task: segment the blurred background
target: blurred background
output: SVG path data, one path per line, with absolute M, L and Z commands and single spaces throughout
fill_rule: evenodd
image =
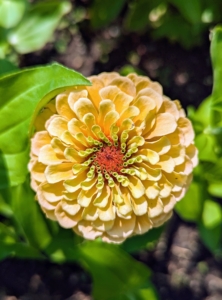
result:
M 161 84 L 166 95 L 173 99 L 179 99 L 190 115 L 201 102 L 211 94 L 213 80 L 209 50 L 210 44 L 210 31 L 214 26 L 222 21 L 222 0 L 216 0 L 106 0 L 45 1 L 5 0 L 0 2 L 0 76 L 20 68 L 46 64 L 56 61 L 87 76 L 106 71 L 116 71 L 124 75 L 133 72 L 147 76 Z M 120 246 L 136 259 L 151 269 L 152 273 L 151 279 L 159 295 L 154 299 L 169 300 L 222 300 L 222 286 L 221 197 L 213 191 L 217 207 L 206 206 L 206 210 L 219 217 L 219 221 L 209 224 L 206 213 L 202 221 L 203 204 L 195 187 L 189 194 L 189 200 L 182 206 L 177 208 L 173 218 L 163 227 L 154 230 L 147 235 L 129 240 Z M 0 299 L 9 300 L 65 300 L 91 300 L 92 282 L 90 275 L 77 264 L 69 263 L 58 264 L 47 261 L 25 260 L 5 256 L 0 254 Z M 10 218 L 10 210 L 0 199 L 0 224 L 6 224 Z M 3 229 L 0 225 L 0 237 Z

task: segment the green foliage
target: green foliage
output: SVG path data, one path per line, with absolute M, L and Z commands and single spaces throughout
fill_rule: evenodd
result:
M 20 54 L 24 54 L 41 49 L 52 37 L 53 33 L 58 26 L 61 18 L 71 10 L 71 5 L 69 1 L 49 0 L 30 5 L 27 0 L 0 0 L 0 58 L 10 58 L 10 55 L 15 51 Z M 0 62 L 0 75 L 11 70 L 11 66 L 5 63 L 3 71 L 1 67 L 2 62 Z
M 46 2 L 41 2 L 36 5 L 32 7 L 28 14 L 25 16 L 20 24 L 9 32 L 8 41 L 15 49 L 18 53 L 23 54 L 35 51 L 42 48 L 50 39 L 60 20 L 62 16 L 68 12 L 71 8 L 70 3 L 66 1 L 62 2 L 58 1 L 48 1 Z
M 94 283 L 93 288 L 94 300 L 129 300 L 133 299 L 140 300 L 145 300 L 147 299 L 154 300 L 158 299 L 156 292 L 149 280 L 150 272 L 145 266 L 134 260 L 123 251 L 115 246 L 97 242 L 89 242 L 82 244 L 79 248 L 79 258 L 92 275 Z
M 102 28 L 109 24 L 111 22 L 117 17 L 126 1 L 127 0 L 114 0 L 110 1 L 98 0 L 94 0 L 94 1 L 91 8 L 91 22 L 93 27 L 96 28 Z
M 212 95 L 205 100 L 196 111 L 191 108 L 188 111 L 196 133 L 195 143 L 199 151 L 199 166 L 195 169 L 194 179 L 189 190 L 184 198 L 177 206 L 176 210 L 181 217 L 186 220 L 196 222 L 198 225 L 201 237 L 203 242 L 214 254 L 222 254 L 222 209 L 221 205 L 217 200 L 212 197 L 222 198 L 222 126 L 222 117 L 221 113 L 222 109 L 222 100 L 221 96 L 222 86 L 222 27 L 217 25 L 212 32 L 211 51 L 211 57 L 212 61 L 214 78 Z
M 18 24 L 21 20 L 24 14 L 26 8 L 27 2 L 26 0 L 1 0 L 0 3 L 0 26 L 1 26 L 8 29 L 9 28 L 13 27 Z

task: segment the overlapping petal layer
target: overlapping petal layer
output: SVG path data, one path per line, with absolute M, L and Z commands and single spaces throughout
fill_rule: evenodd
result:
M 36 192 L 36 197 L 42 209 L 49 218 L 58 221 L 60 225 L 66 228 L 72 228 L 78 234 L 87 239 L 94 239 L 100 236 L 104 241 L 118 243 L 135 234 L 142 234 L 150 229 L 161 225 L 171 216 L 174 205 L 183 197 L 192 179 L 192 171 L 197 163 L 197 151 L 193 143 L 194 135 L 191 122 L 186 118 L 178 100 L 172 101 L 163 95 L 161 86 L 147 78 L 133 74 L 123 77 L 116 73 L 104 73 L 91 77 L 92 87 L 74 87 L 59 95 L 53 100 L 41 111 L 36 120 L 36 133 L 32 139 L 31 150 L 31 158 L 29 166 L 32 182 L 32 187 Z

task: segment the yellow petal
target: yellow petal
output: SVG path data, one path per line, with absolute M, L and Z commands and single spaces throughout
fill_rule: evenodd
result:
M 104 86 L 104 85 L 103 81 L 96 76 L 92 76 L 88 79 L 92 82 L 92 86 L 88 86 L 86 87 L 89 94 L 89 98 L 93 103 L 96 108 L 98 108 L 101 100 L 101 96 L 99 94 L 99 90 L 103 88 Z
M 156 108 L 156 104 L 154 100 L 151 98 L 144 95 L 137 98 L 135 102 L 132 104 L 135 106 L 139 109 L 140 113 L 135 117 L 133 119 L 134 122 L 139 121 L 144 121 L 144 120 L 150 111 L 154 110 Z
M 91 113 L 97 118 L 98 114 L 98 113 L 95 107 L 91 101 L 87 98 L 81 98 L 75 102 L 74 107 L 74 111 L 79 119 L 82 121 L 85 115 L 86 114 L 90 112 Z
M 175 102 L 171 101 L 169 98 L 165 97 L 163 98 L 167 99 L 163 101 L 163 104 L 161 108 L 161 112 L 165 112 L 169 113 L 174 116 L 176 120 L 178 120 L 180 116 L 179 113 L 179 111 Z
M 130 236 L 133 233 L 135 225 L 136 218 L 134 214 L 132 214 L 130 219 L 122 219 L 118 217 L 116 217 L 113 227 L 108 231 L 107 232 L 108 235 L 115 238 L 123 237 L 126 238 Z
M 112 197 L 110 196 L 108 200 L 108 202 L 106 206 L 104 207 L 99 207 L 98 210 L 100 220 L 105 221 L 107 221 L 114 220 L 116 216 L 115 213 L 115 207 L 113 205 L 112 201 Z
M 73 176 L 72 168 L 73 164 L 74 163 L 61 163 L 63 164 L 55 165 L 50 165 L 46 167 L 45 172 L 45 176 L 48 182 L 51 183 L 55 183 L 60 181 L 65 180 Z
M 150 199 L 148 202 L 148 214 L 150 218 L 153 218 L 159 216 L 163 211 L 163 206 L 162 201 L 158 198 L 152 200 Z
M 109 221 L 105 222 L 106 221 L 101 221 L 100 219 L 96 219 L 93 223 L 94 224 L 92 224 L 95 229 L 100 231 L 104 231 L 102 232 L 110 230 L 113 226 L 114 222 L 114 220 Z
M 135 215 L 140 216 L 145 214 L 146 212 L 147 214 L 148 205 L 147 200 L 145 196 L 141 196 L 143 197 L 137 198 L 137 199 L 132 197 L 131 200 L 133 210 L 135 214 Z
M 140 166 L 144 168 L 147 172 L 148 176 L 147 179 L 153 181 L 159 181 L 160 177 L 161 179 L 162 174 L 161 169 L 156 169 L 150 168 L 152 167 L 147 165 L 149 164 L 141 163 L 140 162 Z
M 142 197 L 144 195 L 145 191 L 145 189 L 141 181 L 141 180 L 134 176 L 129 176 L 129 180 L 130 182 L 128 187 L 133 197 L 137 199 L 138 198 Z
M 162 155 L 166 153 L 170 150 L 171 146 L 170 141 L 167 137 L 164 136 L 153 142 L 145 142 L 143 148 L 149 149 L 156 152 L 160 155 Z
M 152 103 L 150 100 L 150 110 L 156 108 L 156 111 L 158 111 L 162 104 L 163 103 L 163 99 L 161 95 L 153 89 L 149 87 L 143 89 L 137 94 L 137 98 L 144 97 L 148 97 L 146 98 L 152 99 Z M 149 86 L 151 85 L 150 83 Z
M 91 221 L 96 221 L 94 220 L 98 219 L 98 208 L 93 205 L 93 203 L 90 203 L 88 206 L 83 209 L 82 217 L 84 220 Z
M 91 240 L 93 240 L 98 237 L 102 235 L 102 232 L 95 229 L 91 224 L 91 222 L 84 220 L 82 220 L 78 225 L 78 230 L 84 238 Z M 76 231 L 76 227 L 74 230 Z
M 121 91 L 116 94 L 115 93 L 115 97 L 113 101 L 115 105 L 116 111 L 120 113 L 126 109 L 132 101 L 133 99 L 133 97 Z
M 50 123 L 48 123 L 47 129 L 49 133 L 51 136 L 55 136 L 60 138 L 62 136 L 63 132 L 67 130 L 67 120 L 63 117 L 57 116 L 53 118 Z
M 167 113 L 161 113 L 163 114 L 158 114 L 156 118 L 156 122 L 154 126 L 147 137 L 151 139 L 151 138 L 161 136 L 166 135 L 170 133 L 174 132 L 177 127 L 177 124 L 175 118 L 171 114 Z
M 43 182 L 46 181 L 46 178 L 44 173 L 46 168 L 46 165 L 43 164 L 37 161 L 35 161 L 32 166 L 30 172 L 31 170 L 31 174 L 34 179 L 39 182 Z
M 106 207 L 108 203 L 108 200 L 110 196 L 110 188 L 106 185 L 104 185 L 103 189 L 99 190 L 99 193 L 98 191 L 97 196 L 94 201 L 93 204 L 98 207 Z
M 162 202 L 164 207 L 164 213 L 169 213 L 174 207 L 176 203 L 176 201 L 174 195 L 172 195 L 169 197 L 161 199 Z
M 191 160 L 193 164 L 193 167 L 196 167 L 198 163 L 198 151 L 196 147 L 192 144 L 190 144 L 186 149 L 186 153 L 189 157 Z
M 92 189 L 86 191 L 82 190 L 78 196 L 77 201 L 82 207 L 87 207 L 93 200 L 92 196 L 93 197 L 97 192 L 97 190 L 94 186 Z
M 129 95 L 133 97 L 137 96 L 136 95 L 136 90 L 135 86 L 132 81 L 129 78 L 125 77 L 121 77 L 123 76 L 116 78 L 112 80 L 109 84 L 112 85 L 117 86 L 120 90 Z
M 68 95 L 66 94 L 59 94 L 56 98 L 56 109 L 59 115 L 60 115 L 67 118 L 68 120 L 74 118 L 75 116 L 74 112 L 70 108 L 69 104 L 68 103 Z
M 69 201 L 69 202 L 62 200 L 64 201 L 61 201 L 62 210 L 67 213 L 67 214 L 71 216 L 75 216 L 79 211 L 81 207 L 80 206 L 76 201 L 71 201 L 73 202 Z
M 40 162 L 46 165 L 55 165 L 59 163 L 65 162 L 66 160 L 64 156 L 65 155 L 62 155 L 56 154 L 54 150 L 50 144 L 46 145 L 45 145 L 40 149 L 39 156 L 39 162 Z
M 160 160 L 156 165 L 157 167 L 162 169 L 164 171 L 168 173 L 174 172 L 173 171 L 175 167 L 175 163 L 174 161 L 170 156 L 166 155 L 162 155 L 161 157 L 160 155 Z
M 121 76 L 116 72 L 103 72 L 99 74 L 98 77 L 104 84 L 104 86 L 105 86 L 109 85 L 112 80 Z
M 110 132 L 110 128 L 112 125 L 112 124 L 116 123 L 119 118 L 119 114 L 115 111 L 110 111 L 112 112 L 107 113 L 104 119 L 103 127 L 104 129 L 104 134 L 108 136 Z
M 98 124 L 102 126 L 103 124 L 103 122 L 107 113 L 109 113 L 111 111 L 115 110 L 115 106 L 113 102 L 110 100 L 102 100 L 99 105 L 99 109 Z
M 81 210 L 75 215 L 73 216 L 64 211 L 62 207 L 62 203 L 59 203 L 55 210 L 55 215 L 60 225 L 65 228 L 71 228 L 77 225 L 77 224 L 81 219 Z
M 130 106 L 123 111 L 122 112 L 120 115 L 120 118 L 118 122 L 119 126 L 121 124 L 123 120 L 131 118 L 135 119 L 133 118 L 137 116 L 140 114 L 140 110 L 135 106 Z
M 68 98 L 68 102 L 69 106 L 74 113 L 74 106 L 75 102 L 79 100 L 81 98 L 85 98 L 89 95 L 88 94 L 87 90 L 80 87 L 74 87 L 74 88 L 69 94 Z
M 105 100 L 111 100 L 112 103 L 118 93 L 120 92 L 120 89 L 116 86 L 110 85 L 112 86 L 106 86 L 101 89 L 100 89 L 99 93 L 102 100 L 100 101 Z
M 39 131 L 41 132 L 36 132 L 36 133 L 32 139 L 31 140 L 31 149 L 33 153 L 34 154 L 38 156 L 39 154 L 40 148 L 45 145 L 50 143 L 51 139 L 47 131 Z
M 179 118 L 178 123 L 179 128 L 181 129 L 184 135 L 185 141 L 185 146 L 187 147 L 193 142 L 194 138 L 194 131 L 192 127 L 192 124 L 190 120 L 186 118 Z
M 138 234 L 142 234 L 146 232 L 153 227 L 152 226 L 152 225 L 148 217 L 148 214 L 144 214 L 146 215 L 138 216 L 137 216 L 136 220 L 136 224 L 134 230 L 135 233 Z
M 81 184 L 86 178 L 86 173 L 87 175 L 86 171 L 82 171 L 84 172 L 79 173 L 76 175 L 71 177 L 71 179 L 68 179 L 64 181 L 64 186 L 66 190 L 70 193 L 72 193 L 76 191 L 81 188 Z
M 160 192 L 160 189 L 157 183 L 156 182 L 148 181 L 144 181 L 143 183 L 146 189 L 146 196 L 150 199 L 154 199 L 158 197 Z
M 73 135 L 75 135 L 79 133 L 83 133 L 87 132 L 87 128 L 81 121 L 76 119 L 77 118 L 72 118 L 68 123 L 68 131 Z

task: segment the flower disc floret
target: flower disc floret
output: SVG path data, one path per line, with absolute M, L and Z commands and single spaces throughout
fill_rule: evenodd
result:
M 71 228 L 78 234 L 87 239 L 94 239 L 100 236 L 103 241 L 118 243 L 135 234 L 142 234 L 150 229 L 162 225 L 172 214 L 173 207 L 184 195 L 192 179 L 192 172 L 197 163 L 197 150 L 193 143 L 194 135 L 191 123 L 187 118 L 178 100 L 173 101 L 163 95 L 161 86 L 156 82 L 152 82 L 149 78 L 133 74 L 123 77 L 116 73 L 104 73 L 91 77 L 92 86 L 73 87 L 64 92 L 59 94 L 42 109 L 35 121 L 35 127 L 36 131 L 31 144 L 31 159 L 29 165 L 32 187 L 36 192 L 36 197 L 42 209 L 49 219 L 58 221 L 62 227 Z

